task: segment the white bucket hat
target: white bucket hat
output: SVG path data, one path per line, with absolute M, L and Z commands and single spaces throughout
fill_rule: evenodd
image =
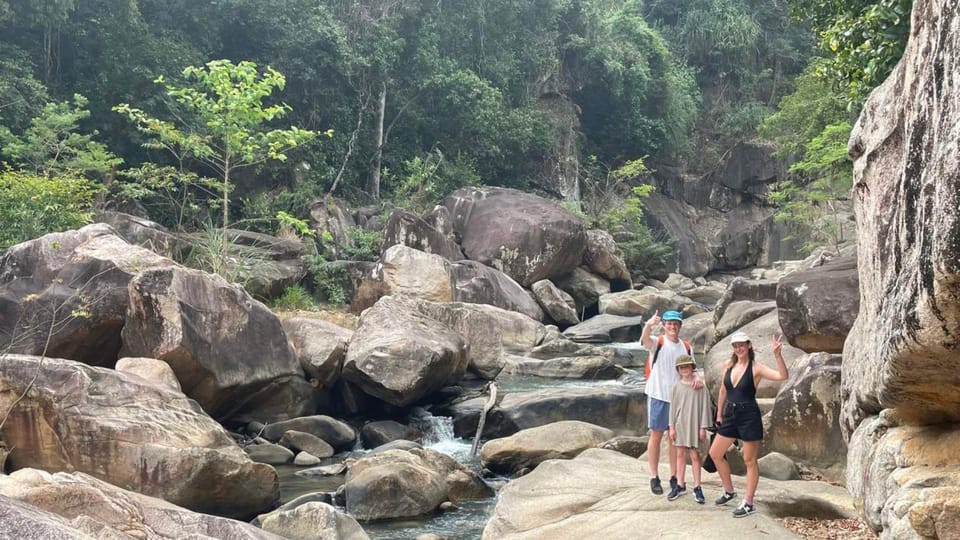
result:
M 745 332 L 738 331 L 731 335 L 730 340 L 731 345 L 738 343 L 745 343 L 751 341 L 749 336 Z

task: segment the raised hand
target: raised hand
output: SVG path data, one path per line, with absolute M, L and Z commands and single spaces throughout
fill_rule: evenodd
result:
M 654 314 L 646 323 L 646 325 L 652 328 L 653 327 L 660 325 L 661 321 L 659 314 L 659 310 L 656 310 Z
M 783 344 L 782 339 L 782 335 L 775 335 L 771 337 L 771 341 L 774 355 L 778 355 L 782 353 L 782 348 Z

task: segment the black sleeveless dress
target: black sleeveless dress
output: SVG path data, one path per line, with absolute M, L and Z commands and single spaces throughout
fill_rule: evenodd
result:
M 718 429 L 718 434 L 726 437 L 739 439 L 745 441 L 761 441 L 763 437 L 762 415 L 756 400 L 756 390 L 753 374 L 753 358 L 748 363 L 747 367 L 737 385 L 733 385 L 731 376 L 732 368 L 728 368 L 724 374 L 723 383 L 726 390 L 726 398 L 722 413 L 722 421 Z

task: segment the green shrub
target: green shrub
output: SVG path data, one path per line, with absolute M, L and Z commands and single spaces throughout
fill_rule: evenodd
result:
M 280 296 L 273 301 L 273 308 L 277 310 L 288 311 L 302 310 L 309 311 L 314 311 L 319 308 L 319 304 L 304 286 L 296 284 L 287 287 Z
M 334 261 L 329 261 L 320 255 L 312 255 L 305 258 L 309 278 L 313 285 L 315 291 L 327 302 L 331 304 L 342 305 L 347 304 L 347 293 L 344 284 L 349 277 L 343 266 Z
M 91 206 L 99 188 L 87 180 L 79 177 L 61 176 L 50 178 L 16 171 L 1 171 L 0 176 L 0 249 L 50 233 L 77 228 L 90 222 L 92 215 Z

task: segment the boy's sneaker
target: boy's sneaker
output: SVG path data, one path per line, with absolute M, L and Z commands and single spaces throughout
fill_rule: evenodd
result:
M 673 501 L 686 493 L 686 486 L 675 486 L 670 492 L 667 497 L 667 501 Z
M 659 477 L 655 477 L 650 479 L 650 487 L 653 494 L 658 495 L 662 495 L 663 491 Z
M 671 476 L 669 480 L 669 486 L 670 484 L 671 491 L 678 487 L 678 481 L 676 477 L 677 476 Z
M 693 490 L 695 501 L 699 504 L 705 504 L 705 498 L 701 486 L 696 486 Z
M 738 518 L 745 517 L 755 512 L 755 505 L 747 504 L 744 499 L 739 506 L 733 512 L 733 517 Z
M 736 497 L 736 492 L 724 492 L 715 502 L 716 505 L 725 505 Z

